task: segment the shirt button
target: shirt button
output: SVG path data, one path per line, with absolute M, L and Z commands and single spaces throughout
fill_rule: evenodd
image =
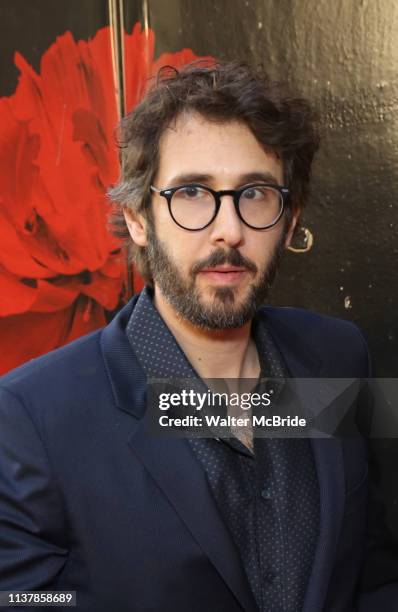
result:
M 277 577 L 275 573 L 271 571 L 270 571 L 266 573 L 264 577 L 266 582 L 272 584 L 273 584 L 278 581 Z
M 261 497 L 266 500 L 268 500 L 272 498 L 272 495 L 270 490 L 265 488 L 261 490 Z

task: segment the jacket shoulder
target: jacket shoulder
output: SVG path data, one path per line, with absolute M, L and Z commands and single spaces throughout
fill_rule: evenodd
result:
M 350 337 L 354 340 L 366 345 L 366 341 L 360 328 L 355 324 L 349 321 L 339 318 L 314 312 L 306 309 L 291 307 L 276 307 L 266 306 L 260 309 L 260 312 L 272 323 L 290 326 L 298 333 L 309 334 L 309 337 L 319 337 L 319 333 L 327 335 L 337 333 L 342 336 Z
M 350 321 L 336 317 L 315 312 L 307 309 L 287 306 L 282 307 L 264 306 L 260 310 L 264 315 L 273 320 L 280 320 L 287 324 L 298 325 L 306 327 L 313 327 L 314 325 L 319 329 L 324 329 L 325 331 L 329 329 L 338 329 L 342 331 L 360 333 L 359 327 Z
M 103 330 L 101 329 L 82 337 L 70 343 L 31 360 L 0 377 L 0 387 L 21 396 L 32 397 L 51 396 L 52 392 L 58 394 L 74 388 L 79 380 L 95 376 L 99 369 L 103 370 L 103 362 L 101 358 L 100 339 Z

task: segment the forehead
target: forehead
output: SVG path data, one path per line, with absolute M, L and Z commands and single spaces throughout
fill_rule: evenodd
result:
M 182 114 L 165 131 L 161 137 L 159 149 L 159 167 L 157 179 L 164 187 L 175 175 L 201 174 L 214 177 L 214 181 L 234 181 L 240 176 L 264 172 L 271 174 L 281 183 L 283 178 L 282 162 L 271 149 L 265 149 L 257 140 L 247 125 L 240 121 L 217 122 L 209 120 L 198 114 Z

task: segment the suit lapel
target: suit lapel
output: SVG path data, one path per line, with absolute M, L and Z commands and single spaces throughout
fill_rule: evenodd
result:
M 311 441 L 319 484 L 320 510 L 319 535 L 304 604 L 303 612 L 312 612 L 323 608 L 330 578 L 333 568 L 344 509 L 345 491 L 345 479 L 341 440 L 337 438 L 313 437 Z M 279 350 L 291 376 L 297 379 L 297 391 L 303 404 L 310 414 L 317 414 L 341 392 L 341 386 L 330 385 L 325 377 L 324 385 L 320 380 L 319 387 L 313 384 L 307 385 L 305 379 L 320 378 L 325 371 L 323 363 L 305 345 L 294 329 L 283 325 L 280 320 L 274 322 L 272 316 L 267 317 L 268 328 Z
M 256 612 L 257 608 L 237 550 L 214 502 L 203 470 L 185 439 L 156 437 L 151 435 L 145 418 L 146 408 L 146 377 L 136 358 L 124 331 L 134 306 L 135 299 L 125 307 L 102 332 L 101 345 L 104 361 L 117 406 L 135 417 L 133 432 L 126 437 L 134 455 L 140 460 L 167 498 L 201 548 L 213 564 L 245 611 Z
M 304 603 L 303 612 L 310 612 L 323 609 L 328 586 L 335 561 L 338 541 L 343 514 L 345 494 L 344 469 L 341 441 L 335 438 L 328 439 L 320 438 L 311 440 L 318 477 L 320 497 L 320 515 L 319 536 L 315 553 L 314 560 Z
M 254 612 L 257 608 L 237 550 L 214 502 L 203 470 L 185 439 L 155 437 L 150 435 L 146 428 L 145 418 L 143 418 L 129 441 L 132 450 L 145 466 L 182 520 L 191 534 L 208 557 L 245 610 Z

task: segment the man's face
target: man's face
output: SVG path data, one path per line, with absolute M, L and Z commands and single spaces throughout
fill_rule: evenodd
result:
M 289 237 L 284 216 L 275 227 L 265 230 L 255 230 L 243 224 L 237 215 L 231 196 L 223 196 L 221 207 L 215 220 L 202 231 L 190 231 L 179 227 L 171 218 L 165 198 L 154 193 L 152 200 L 152 220 L 143 221 L 144 230 L 141 238 L 148 247 L 148 255 L 154 280 L 156 300 L 166 300 L 180 316 L 197 326 L 209 329 L 239 328 L 252 318 L 264 299 L 275 274 L 280 255 Z M 265 152 L 246 125 L 235 121 L 221 124 L 208 121 L 199 115 L 182 115 L 164 134 L 160 143 L 160 165 L 153 184 L 160 189 L 196 182 L 217 190 L 236 189 L 253 182 L 276 182 L 283 185 L 283 170 L 281 162 L 273 152 Z

